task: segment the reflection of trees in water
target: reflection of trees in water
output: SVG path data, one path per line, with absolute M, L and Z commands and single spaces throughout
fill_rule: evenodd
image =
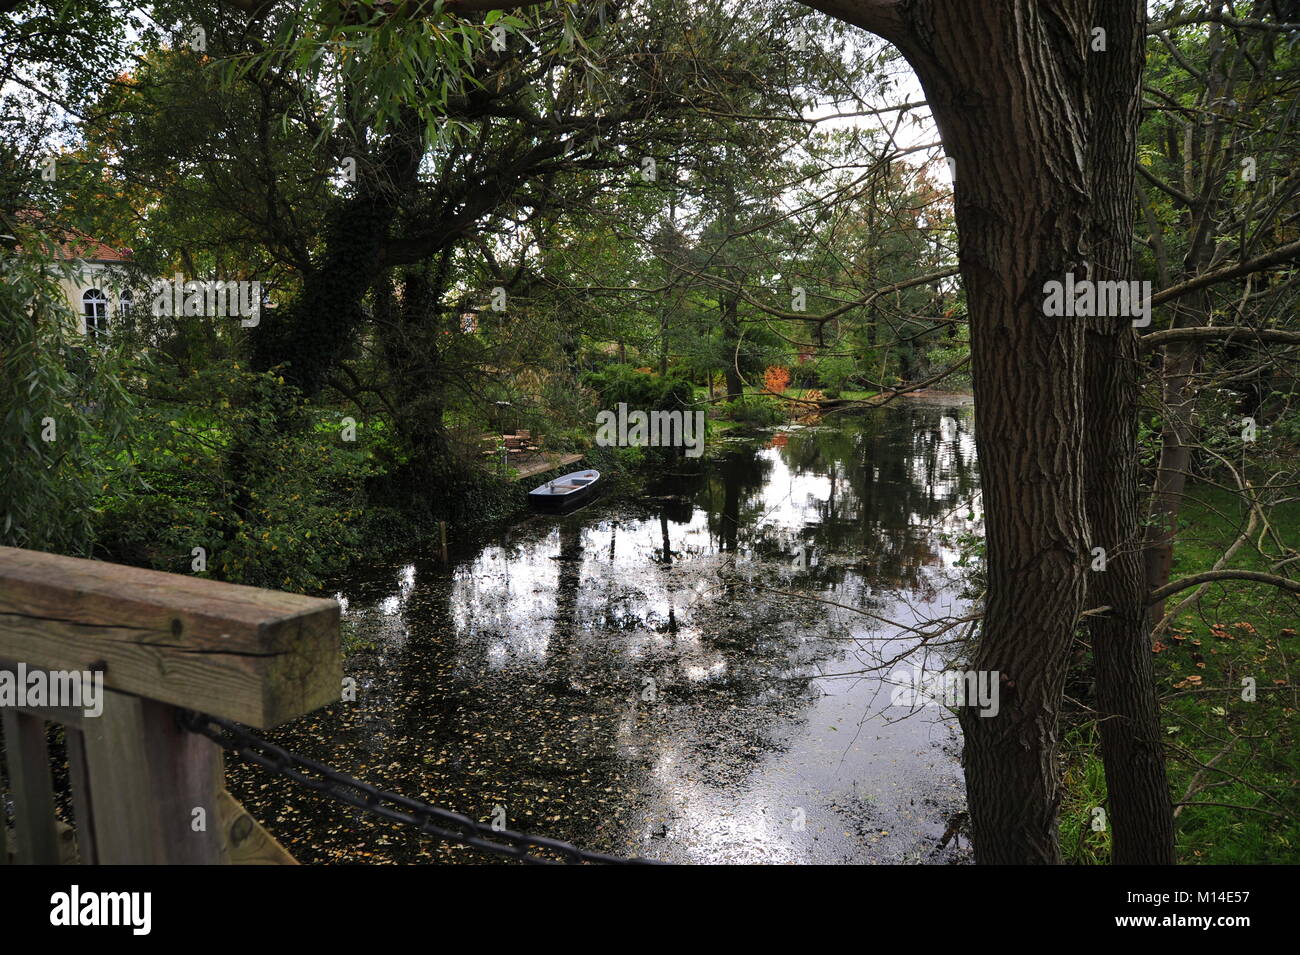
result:
M 780 453 L 792 472 L 830 474 L 833 491 L 816 505 L 818 520 L 807 523 L 800 535 L 819 550 L 863 555 L 855 570 L 877 589 L 924 590 L 928 585 L 921 570 L 938 562 L 933 527 L 944 522 L 953 510 L 969 504 L 977 488 L 977 474 L 969 409 L 914 404 L 904 412 L 875 412 L 863 416 L 850 428 L 796 432 Z M 814 569 L 814 578 L 829 586 L 843 581 L 844 566 L 834 564 Z
M 756 493 L 762 489 L 769 478 L 772 468 L 772 463 L 748 449 L 724 453 L 705 480 L 703 489 L 696 496 L 696 502 L 707 512 L 709 529 L 717 537 L 721 551 L 731 554 L 736 553 L 743 528 L 752 526 L 762 515 L 762 505 Z
M 483 553 L 451 571 L 434 561 L 415 561 L 413 591 L 403 591 L 394 613 L 380 615 L 378 605 L 392 598 L 392 570 L 374 592 L 354 601 L 375 646 L 348 662 L 364 683 L 359 706 L 342 706 L 290 745 L 392 789 L 423 795 L 484 819 L 498 800 L 508 807 L 510 823 L 615 852 L 631 848 L 615 841 L 633 834 L 617 820 L 653 791 L 643 772 L 666 752 L 687 760 L 697 780 L 718 789 L 737 783 L 784 743 L 813 699 L 807 678 L 832 668 L 845 648 L 843 626 L 826 605 L 771 593 L 761 587 L 822 593 L 839 586 L 838 601 L 878 610 L 881 590 L 916 590 L 938 555 L 927 527 L 975 493 L 975 465 L 966 443 L 940 433 L 942 417 L 970 426 L 960 409 L 912 405 L 869 414 L 841 428 L 793 432 L 783 447 L 763 455 L 751 448 L 723 454 L 701 474 L 660 482 L 671 493 L 641 496 L 642 517 L 596 507 L 585 513 L 527 523 L 497 538 L 495 564 Z M 792 576 L 790 542 L 763 529 L 764 495 L 777 456 L 794 474 L 829 479 L 826 497 L 797 504 L 806 520 L 797 537 L 820 558 Z M 692 520 L 704 525 L 705 546 L 685 540 Z M 390 857 L 412 862 L 418 844 L 391 848 Z M 305 840 L 346 840 L 347 832 L 315 833 Z M 536 642 L 511 657 L 522 629 Z M 657 701 L 641 700 L 646 677 L 653 678 Z

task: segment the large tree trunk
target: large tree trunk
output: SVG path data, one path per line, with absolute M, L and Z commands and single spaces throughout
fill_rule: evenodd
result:
M 387 282 L 376 288 L 374 323 L 377 343 L 390 376 L 389 399 L 397 432 L 410 457 L 406 468 L 416 488 L 443 473 L 452 457 L 444 418 L 448 373 L 443 364 L 444 332 L 449 330 L 454 318 L 441 308 L 449 279 L 451 252 L 449 248 L 434 262 L 407 270 L 403 277 L 400 297 Z
M 253 335 L 252 365 L 259 372 L 283 365 L 285 380 L 310 398 L 316 396 L 353 343 L 366 318 L 361 302 L 384 270 L 383 252 L 391 227 L 416 180 L 423 152 L 422 128 L 411 111 L 407 111 L 379 151 L 374 168 L 366 168 L 357 180 L 357 195 L 342 201 L 332 214 L 324 235 L 323 250 L 310 272 L 304 275 L 301 289 L 290 305 L 264 317 Z
M 1084 321 L 1043 316 L 1043 282 L 1065 276 L 1129 277 L 1132 161 L 1136 139 L 1143 16 L 1142 2 L 1000 0 L 977 4 L 826 0 L 811 4 L 879 33 L 898 45 L 918 73 L 956 169 L 956 216 L 961 239 L 961 266 L 969 303 L 979 448 L 986 518 L 988 594 L 975 669 L 1000 672 L 1001 710 L 990 719 L 963 708 L 968 794 L 978 861 L 998 863 L 1057 862 L 1058 722 L 1069 651 L 1084 603 L 1091 538 L 1107 538 L 1119 562 L 1093 590 L 1113 601 L 1115 610 L 1095 631 L 1105 642 L 1097 663 L 1102 704 L 1119 718 L 1103 731 L 1115 812 L 1124 818 L 1120 841 L 1138 857 L 1165 862 L 1168 798 L 1159 751 L 1150 735 L 1155 716 L 1137 539 L 1136 401 L 1131 324 L 1092 320 L 1085 352 Z M 1093 48 L 1096 26 L 1107 30 L 1105 50 Z
M 1089 36 L 1084 22 L 1028 0 L 1005 0 L 994 3 L 916 3 L 899 8 L 905 27 L 896 41 L 921 78 L 949 155 L 956 160 L 956 216 L 960 237 L 960 260 L 969 306 L 977 414 L 976 431 L 986 523 L 988 588 L 982 632 L 973 667 L 1000 674 L 1000 711 L 990 718 L 971 706 L 962 710 L 968 795 L 977 859 L 983 863 L 1056 863 L 1061 861 L 1057 832 L 1059 792 L 1058 721 L 1070 648 L 1085 596 L 1086 544 L 1083 453 L 1083 327 L 1078 320 L 1043 317 L 1043 283 L 1082 269 L 1090 229 L 1084 118 L 1079 90 Z
M 975 667 L 1001 673 L 1001 710 L 992 719 L 964 707 L 968 796 L 978 862 L 1057 862 L 1058 722 L 1067 659 L 1084 601 L 1091 538 L 1113 540 L 1110 569 L 1091 586 L 1115 608 L 1095 629 L 1100 704 L 1117 718 L 1103 721 L 1103 739 L 1116 831 L 1116 861 L 1169 861 L 1172 843 L 1164 771 L 1152 734 L 1155 714 L 1137 533 L 1135 342 L 1122 321 L 1089 321 L 1086 352 L 1083 320 L 1043 317 L 1043 282 L 1094 269 L 1091 278 L 1127 277 L 1130 266 L 1131 203 L 1144 11 L 1142 0 L 988 0 L 977 4 L 920 0 L 803 0 L 808 5 L 866 28 L 895 43 L 917 71 L 956 171 L 955 194 L 961 265 L 969 304 L 979 452 L 986 517 L 988 593 Z

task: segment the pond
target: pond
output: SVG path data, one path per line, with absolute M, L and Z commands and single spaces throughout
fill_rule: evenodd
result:
M 630 493 L 611 493 L 567 516 L 520 515 L 519 522 L 453 548 L 448 563 L 426 553 L 357 575 L 339 592 L 355 696 L 267 735 L 280 744 L 379 786 L 517 830 L 558 838 L 591 850 L 684 863 L 950 863 L 970 860 L 964 838 L 937 848 L 964 799 L 957 721 L 944 706 L 899 703 L 894 690 L 908 674 L 940 670 L 956 651 L 957 625 L 923 646 L 923 634 L 968 613 L 960 540 L 979 531 L 978 486 L 970 402 L 946 396 L 896 402 L 884 408 L 740 439 L 715 438 L 707 456 Z M 482 862 L 493 858 L 372 819 L 230 758 L 230 789 L 301 862 Z

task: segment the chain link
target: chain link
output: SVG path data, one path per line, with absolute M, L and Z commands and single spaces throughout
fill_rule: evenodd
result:
M 380 789 L 309 758 L 292 753 L 255 735 L 239 724 L 220 718 L 181 709 L 178 717 L 181 727 L 212 740 L 223 747 L 260 766 L 334 800 L 391 821 L 416 827 L 422 832 L 442 839 L 533 864 L 587 863 L 633 865 L 663 863 L 643 858 L 624 858 L 580 849 L 563 841 L 498 829 L 458 813 Z M 533 850 L 560 856 L 559 860 L 542 855 L 533 855 Z

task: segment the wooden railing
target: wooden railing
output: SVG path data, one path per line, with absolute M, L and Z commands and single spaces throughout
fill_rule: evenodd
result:
M 0 813 L 0 863 L 176 864 L 181 863 L 293 863 L 292 857 L 225 792 L 222 752 L 217 744 L 178 726 L 177 708 L 194 710 L 266 730 L 340 698 L 339 604 L 333 601 L 0 546 L 0 670 L 89 671 L 103 675 L 102 713 L 88 716 L 84 709 L 2 705 L 4 752 L 14 810 L 12 832 Z M 56 722 L 64 727 L 73 819 L 71 827 L 57 818 L 45 723 Z

